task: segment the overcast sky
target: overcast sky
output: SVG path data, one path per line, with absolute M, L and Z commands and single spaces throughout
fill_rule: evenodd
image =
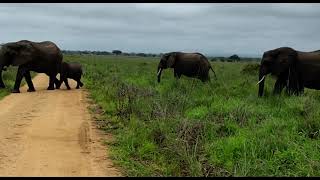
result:
M 98 50 L 110 51 L 117 49 L 127 52 L 134 52 L 157 53 L 172 51 L 199 52 L 209 55 L 229 55 L 236 54 L 244 56 L 260 56 L 264 51 L 283 46 L 288 46 L 303 51 L 311 51 L 320 49 L 320 4 L 264 4 L 260 3 L 240 4 L 227 3 L 223 4 L 208 4 L 204 3 L 194 4 L 190 3 L 186 4 L 179 3 L 175 4 L 156 3 L 100 4 L 96 3 L 90 4 L 51 4 L 4 4 L 0 3 L 0 43 L 10 42 L 25 39 L 35 41 L 42 41 L 49 40 L 55 42 L 61 49 L 70 50 Z

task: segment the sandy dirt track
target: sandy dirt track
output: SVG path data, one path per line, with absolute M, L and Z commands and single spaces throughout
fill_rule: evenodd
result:
M 56 90 L 50 91 L 46 90 L 49 79 L 45 74 L 39 74 L 32 80 L 37 92 L 26 92 L 28 86 L 20 87 L 21 94 L 11 94 L 0 101 L 0 176 L 120 176 L 120 172 L 114 167 L 108 157 L 107 149 L 102 143 L 103 135 L 101 131 L 97 129 L 87 109 L 88 104 L 86 99 L 87 95 L 86 91 L 82 89 L 75 89 L 76 83 L 72 80 L 68 80 L 72 90 L 67 91 L 63 83 L 60 90 Z

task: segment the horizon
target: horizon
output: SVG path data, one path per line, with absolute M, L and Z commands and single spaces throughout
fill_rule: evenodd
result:
M 154 54 L 158 55 L 163 53 L 142 52 L 138 51 L 139 52 L 129 52 L 123 51 L 120 49 L 104 50 L 76 50 L 64 49 L 60 49 L 63 51 L 74 51 L 87 52 L 85 51 L 92 52 L 107 52 L 112 53 L 113 50 L 119 50 L 123 52 L 121 53 L 130 53 L 128 54 L 132 53 L 136 54 L 140 53 L 149 54 Z M 241 59 L 241 57 L 246 58 L 261 58 L 261 56 L 259 55 L 253 56 L 255 55 L 250 55 L 231 53 L 230 55 L 228 54 L 211 54 L 213 53 L 209 54 L 203 53 L 205 56 L 212 57 L 229 57 L 233 55 L 238 55 Z

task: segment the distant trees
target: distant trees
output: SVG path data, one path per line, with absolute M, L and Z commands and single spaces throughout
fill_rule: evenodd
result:
M 113 50 L 112 53 L 116 55 L 118 55 L 122 54 L 122 51 L 118 50 Z
M 112 53 L 105 51 L 78 51 L 66 50 L 62 50 L 62 53 L 65 54 L 78 54 L 82 55 L 80 54 L 91 55 L 89 54 L 96 55 L 111 55 Z
M 160 57 L 160 54 L 146 53 L 136 53 L 132 52 L 128 53 L 129 52 L 123 52 L 120 50 L 113 50 L 112 52 L 104 51 L 87 51 L 89 50 L 82 51 L 64 50 L 62 50 L 63 55 L 64 54 L 75 55 L 108 55 L 114 55 L 131 56 L 148 57 Z
M 240 57 L 238 55 L 235 54 L 231 56 L 227 59 L 229 59 L 233 61 L 240 61 Z

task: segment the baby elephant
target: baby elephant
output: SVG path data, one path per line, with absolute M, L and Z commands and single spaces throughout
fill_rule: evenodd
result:
M 74 62 L 70 63 L 64 62 L 62 62 L 62 64 L 60 76 L 60 82 L 58 87 L 57 85 L 57 89 L 59 89 L 63 81 L 69 91 L 71 89 L 68 83 L 68 78 L 75 80 L 77 83 L 76 89 L 78 89 L 83 86 L 83 84 L 80 80 L 83 73 L 82 71 L 82 67 L 80 63 Z

